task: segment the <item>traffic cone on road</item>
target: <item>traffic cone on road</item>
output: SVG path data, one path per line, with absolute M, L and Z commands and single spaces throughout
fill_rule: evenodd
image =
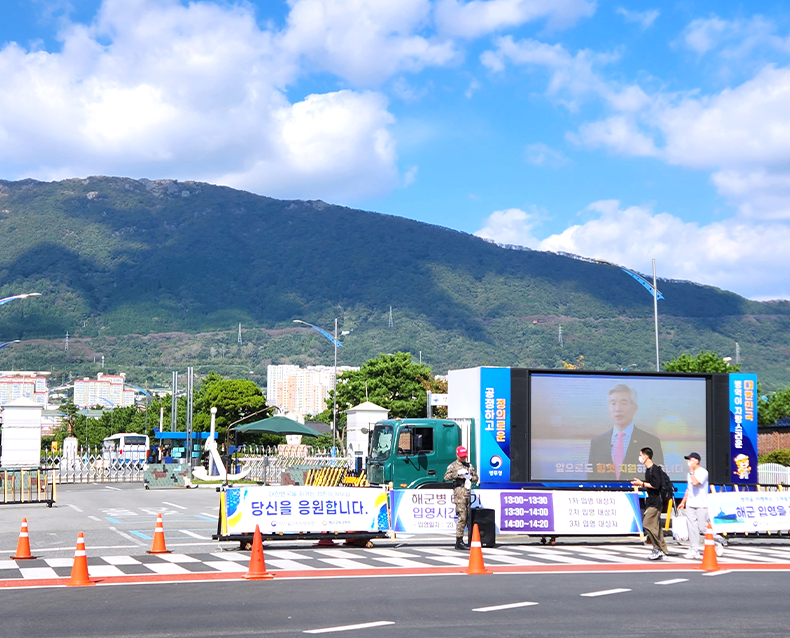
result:
M 96 584 L 89 577 L 86 553 L 83 533 L 79 531 L 71 576 L 66 586 L 87 586 Z
M 157 518 L 153 542 L 151 550 L 147 551 L 148 554 L 163 554 L 172 553 L 166 548 L 163 525 L 163 518 L 161 513 L 159 513 Z
M 267 572 L 265 565 L 261 535 L 259 525 L 256 525 L 251 553 L 251 556 L 248 571 L 242 578 L 253 580 L 262 579 L 270 579 L 274 576 Z
M 470 546 L 470 552 L 468 568 L 465 573 L 472 575 L 491 574 L 492 572 L 486 569 L 484 563 L 478 526 L 476 523 L 473 528 L 472 539 Z
M 701 569 L 705 571 L 717 571 L 719 568 L 716 554 L 714 536 L 711 524 L 709 520 L 707 527 L 705 538 L 705 543 L 702 562 Z
M 21 528 L 15 555 L 11 557 L 14 560 L 30 560 L 36 558 L 31 555 L 27 519 L 23 517 L 22 521 Z

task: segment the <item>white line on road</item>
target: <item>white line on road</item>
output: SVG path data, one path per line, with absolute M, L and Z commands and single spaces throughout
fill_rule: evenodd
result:
M 114 487 L 105 485 L 104 487 L 107 489 L 117 491 L 122 491 L 121 488 Z
M 519 602 L 517 603 L 513 603 L 486 607 L 476 608 L 472 611 L 479 612 L 487 612 L 511 609 L 530 606 L 538 605 L 538 602 Z
M 676 579 L 671 579 L 662 581 L 658 581 L 653 584 L 660 585 L 669 585 L 676 584 L 684 582 L 686 582 L 690 579 L 682 578 L 674 578 Z
M 163 504 L 180 509 L 184 510 L 188 509 L 187 507 L 172 503 L 163 501 Z
M 306 630 L 302 633 L 312 634 L 316 634 L 336 632 L 346 631 L 378 627 L 395 624 L 393 621 L 377 621 L 375 622 L 365 623 L 361 624 L 340 626 L 309 630 Z
M 213 520 L 216 519 L 217 515 L 218 514 L 202 512 L 201 515 L 202 515 L 209 518 Z
M 182 533 L 188 536 L 201 540 L 211 540 L 211 538 L 197 534 L 188 530 L 178 530 Z
M 595 597 L 628 592 L 632 589 L 620 588 L 615 589 L 603 590 L 594 592 L 584 593 L 580 596 L 587 597 Z
M 88 518 L 95 521 L 101 522 L 101 519 L 95 516 L 89 515 Z
M 67 504 L 67 506 L 78 512 L 82 513 L 83 511 L 83 510 L 76 506 L 72 504 Z
M 118 534 L 124 538 L 130 541 L 134 542 L 139 546 L 144 546 L 145 544 L 138 539 L 132 536 L 121 531 L 114 527 L 109 527 L 110 530 Z
M 709 572 L 705 572 L 701 575 L 706 576 L 718 576 L 731 573 L 731 571 L 729 570 L 719 570 L 717 571 Z

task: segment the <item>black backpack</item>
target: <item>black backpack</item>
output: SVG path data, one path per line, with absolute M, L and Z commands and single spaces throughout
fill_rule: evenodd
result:
M 655 466 L 658 470 L 661 480 L 661 484 L 659 488 L 659 492 L 664 506 L 668 504 L 670 500 L 674 499 L 674 493 L 675 489 L 671 480 L 661 466 L 656 464 Z

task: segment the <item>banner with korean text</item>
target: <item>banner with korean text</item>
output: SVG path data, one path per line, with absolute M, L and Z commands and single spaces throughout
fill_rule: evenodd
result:
M 726 492 L 712 493 L 708 495 L 708 512 L 715 533 L 734 533 L 780 531 L 790 530 L 790 492 Z
M 510 483 L 510 437 L 511 415 L 511 381 L 509 368 L 489 368 L 483 367 L 480 371 L 480 398 L 481 426 L 479 430 L 479 466 L 481 482 L 488 484 L 494 483 L 505 484 Z
M 498 534 L 627 535 L 641 533 L 642 527 L 638 495 L 633 492 L 544 491 L 472 490 L 472 507 L 481 507 L 494 510 Z M 456 519 L 451 490 L 396 490 L 391 492 L 392 531 L 415 534 L 454 534 Z
M 386 531 L 388 527 L 387 496 L 385 490 L 380 488 L 358 488 L 295 486 L 271 487 L 265 486 L 234 487 L 225 491 L 223 534 L 240 534 L 253 533 L 257 524 L 263 534 L 311 532 L 369 532 Z
M 757 427 L 757 374 L 734 373 L 729 375 L 729 401 L 731 456 L 731 482 L 738 484 L 758 484 L 757 459 L 758 440 Z

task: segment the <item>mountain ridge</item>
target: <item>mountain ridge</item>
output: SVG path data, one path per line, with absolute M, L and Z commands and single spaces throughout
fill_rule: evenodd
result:
M 641 369 L 654 368 L 653 311 L 649 293 L 617 268 L 582 258 L 531 250 L 514 250 L 457 230 L 385 214 L 329 204 L 321 200 L 281 200 L 202 182 L 97 176 L 49 182 L 0 180 L 0 296 L 24 291 L 42 292 L 36 303 L 14 302 L 0 312 L 0 336 L 60 342 L 67 331 L 74 337 L 90 339 L 96 351 L 112 338 L 174 333 L 202 334 L 189 353 L 170 361 L 163 353 L 149 352 L 150 366 L 128 352 L 113 364 L 139 370 L 143 378 L 164 376 L 166 366 L 190 361 L 201 367 L 230 354 L 233 343 L 222 357 L 209 357 L 215 334 L 229 342 L 230 328 L 241 322 L 260 343 L 253 354 L 238 347 L 234 366 L 263 375 L 266 361 L 312 362 L 325 356 L 319 340 L 290 323 L 297 318 L 327 327 L 339 316 L 342 328 L 354 330 L 342 352 L 356 365 L 377 354 L 402 349 L 425 353 L 437 370 L 480 364 L 556 367 L 583 354 L 590 366 L 612 370 L 636 362 Z M 770 386 L 786 383 L 790 350 L 790 301 L 752 301 L 734 293 L 698 283 L 659 279 L 659 286 L 666 299 L 659 303 L 662 359 L 707 348 L 733 355 L 735 340 L 741 344 L 745 367 L 763 373 Z M 17 347 L 2 351 L 16 364 L 21 356 L 59 370 L 90 370 L 91 361 L 53 361 L 54 349 L 41 348 L 40 356 Z M 566 327 L 562 348 L 555 333 L 558 323 Z M 388 307 L 395 308 L 396 326 L 388 328 Z M 281 336 L 268 333 L 291 328 Z

